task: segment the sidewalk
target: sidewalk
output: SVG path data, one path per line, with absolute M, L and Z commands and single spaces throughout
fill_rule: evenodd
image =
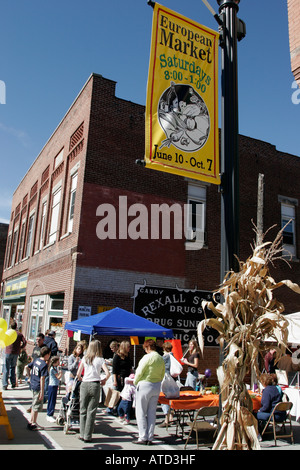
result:
M 49 423 L 46 419 L 46 405 L 38 417 L 38 423 L 45 429 L 38 431 L 27 431 L 27 425 L 30 415 L 27 411 L 31 404 L 32 395 L 26 383 L 16 388 L 2 391 L 5 406 L 14 435 L 14 439 L 8 440 L 4 426 L 0 426 L 0 450 L 44 450 L 48 449 L 57 450 L 99 450 L 108 451 L 102 455 L 117 458 L 117 456 L 138 455 L 145 453 L 151 455 L 167 455 L 171 458 L 175 455 L 182 460 L 185 456 L 189 460 L 182 463 L 194 463 L 193 456 L 197 461 L 200 456 L 196 449 L 195 441 L 190 441 L 186 453 L 184 446 L 187 435 L 183 438 L 175 435 L 175 426 L 171 426 L 168 430 L 156 426 L 154 444 L 150 446 L 140 446 L 132 443 L 138 433 L 135 419 L 128 425 L 121 424 L 115 417 L 104 414 L 104 408 L 99 407 L 96 419 L 92 443 L 85 443 L 78 439 L 78 431 L 70 430 L 68 434 L 64 433 L 63 426 L 59 426 L 55 423 Z M 265 440 L 261 444 L 262 450 L 300 450 L 300 424 L 293 421 L 294 439 L 296 444 L 292 445 L 290 439 L 279 440 L 276 448 L 273 439 Z M 157 415 L 157 423 L 163 422 L 163 416 L 160 405 L 158 406 Z M 64 395 L 63 387 L 57 399 L 56 410 L 60 409 L 61 400 Z M 210 447 L 201 447 L 201 450 L 210 450 Z M 118 451 L 129 451 L 124 453 Z M 171 461 L 169 463 L 176 463 Z

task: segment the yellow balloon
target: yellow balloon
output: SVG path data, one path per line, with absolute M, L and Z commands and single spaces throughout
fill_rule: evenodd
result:
M 1 318 L 0 319 L 0 329 L 3 329 L 5 333 L 5 331 L 7 330 L 7 323 L 5 319 Z
M 5 332 L 5 337 L 4 342 L 6 346 L 8 346 L 15 342 L 17 338 L 17 334 L 16 330 L 10 329 Z
M 0 339 L 0 349 L 4 349 L 6 346 L 3 340 Z
M 5 337 L 5 330 L 0 327 L 0 340 L 4 341 Z

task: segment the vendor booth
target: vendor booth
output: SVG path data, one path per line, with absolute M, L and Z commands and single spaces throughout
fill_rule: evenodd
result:
M 141 336 L 165 338 L 173 338 L 173 333 L 171 329 L 165 328 L 135 314 L 127 311 L 118 307 L 98 314 L 97 314 L 70 322 L 66 322 L 64 328 L 69 331 L 81 331 L 81 333 L 89 335 L 124 336 Z
M 288 322 L 288 347 L 292 350 L 292 355 L 288 354 L 279 360 L 277 364 L 276 374 L 278 379 L 278 383 L 283 389 L 288 398 L 293 404 L 291 411 L 291 415 L 298 421 L 300 420 L 300 351 L 300 312 L 295 312 L 295 313 L 284 315 L 285 318 Z M 269 338 L 265 341 L 270 341 L 274 342 L 274 339 Z
M 93 315 L 70 322 L 66 322 L 64 329 L 70 332 L 76 332 L 80 331 L 82 334 L 86 334 L 90 336 L 90 339 L 93 335 L 114 336 L 144 337 L 151 337 L 168 339 L 173 337 L 173 333 L 171 329 L 165 328 L 135 314 L 127 311 L 118 307 Z M 134 366 L 135 368 L 136 356 L 136 350 L 134 344 Z
M 288 343 L 293 344 L 296 346 L 300 346 L 300 312 L 296 312 L 291 314 L 285 315 L 285 319 L 287 319 L 289 323 L 288 328 Z

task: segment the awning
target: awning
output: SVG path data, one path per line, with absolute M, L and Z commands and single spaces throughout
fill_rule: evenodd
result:
M 18 304 L 25 303 L 26 296 L 19 296 L 13 297 L 9 296 L 11 297 L 5 297 L 0 299 L 1 300 L 3 304 Z

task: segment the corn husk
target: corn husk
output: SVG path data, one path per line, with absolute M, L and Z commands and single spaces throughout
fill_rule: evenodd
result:
M 284 259 L 282 255 L 282 229 L 277 235 L 273 242 L 267 242 L 254 246 L 252 255 L 244 262 L 239 261 L 239 271 L 227 273 L 220 288 L 214 293 L 214 299 L 217 293 L 223 299 L 223 303 L 202 302 L 203 310 L 209 309 L 213 314 L 213 318 L 206 318 L 198 324 L 198 342 L 203 355 L 204 350 L 203 329 L 208 326 L 213 328 L 219 332 L 218 341 L 224 352 L 224 360 L 217 372 L 221 388 L 222 406 L 221 426 L 213 448 L 214 450 L 221 449 L 235 450 L 246 449 L 261 449 L 257 436 L 257 423 L 252 413 L 252 401 L 246 388 L 244 381 L 246 374 L 253 370 L 259 379 L 261 373 L 258 364 L 258 359 L 266 350 L 265 340 L 271 338 L 277 343 L 275 347 L 277 360 L 285 353 L 287 346 L 288 323 L 283 315 L 284 307 L 274 296 L 274 290 L 284 285 L 300 295 L 300 287 L 291 281 L 287 280 L 276 282 L 270 275 L 268 267 L 278 259 Z

